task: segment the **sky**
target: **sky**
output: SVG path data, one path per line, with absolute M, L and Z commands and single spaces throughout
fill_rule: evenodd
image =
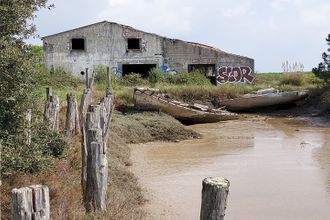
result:
M 310 70 L 321 62 L 321 55 L 327 48 L 325 39 L 330 32 L 330 0 L 230 0 L 113 0 L 96 0 L 92 1 L 84 0 L 48 0 L 48 4 L 56 4 L 52 10 L 42 9 L 36 13 L 37 17 L 33 21 L 37 27 L 37 33 L 40 37 L 49 35 L 105 20 L 121 23 L 145 31 L 172 38 L 201 43 L 216 47 L 224 51 L 249 57 L 255 59 L 255 72 L 267 72 L 282 71 L 282 63 L 286 61 L 290 63 L 298 62 L 304 65 L 306 71 Z M 32 44 L 42 44 L 41 40 L 36 38 L 27 41 Z

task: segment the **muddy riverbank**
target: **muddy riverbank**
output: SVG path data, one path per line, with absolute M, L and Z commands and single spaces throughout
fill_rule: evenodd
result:
M 198 219 L 200 210 L 201 182 L 204 177 L 211 176 L 223 176 L 228 178 L 231 182 L 226 219 L 330 219 L 329 209 L 330 205 L 330 131 L 329 127 L 320 127 L 312 125 L 305 120 L 288 119 L 258 116 L 232 121 L 210 124 L 204 124 L 189 126 L 194 130 L 202 134 L 203 139 L 183 141 L 179 143 L 151 143 L 131 146 L 133 165 L 132 170 L 143 186 L 148 202 L 145 209 L 153 219 Z

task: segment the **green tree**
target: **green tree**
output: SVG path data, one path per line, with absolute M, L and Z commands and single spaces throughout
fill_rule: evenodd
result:
M 313 73 L 320 78 L 324 79 L 327 83 L 329 81 L 330 77 L 330 54 L 329 54 L 325 52 L 321 54 L 323 55 L 322 56 L 323 62 L 319 63 L 318 67 L 317 68 L 313 68 Z M 328 38 L 326 38 L 327 43 L 330 47 L 330 34 L 328 34 Z M 329 47 L 327 51 L 330 52 L 330 48 Z
M 33 96 L 35 87 L 34 77 L 36 73 L 36 67 L 40 61 L 39 57 L 36 55 L 36 51 L 31 45 L 27 45 L 24 40 L 29 38 L 35 36 L 35 26 L 32 22 L 36 11 L 42 8 L 54 6 L 46 6 L 46 0 L 0 0 L 0 103 L 0 126 L 1 174 L 9 175 L 17 171 L 34 171 L 39 170 L 47 163 L 44 163 L 51 152 L 55 152 L 56 143 L 63 143 L 61 137 L 52 138 L 52 144 L 48 144 L 47 140 L 53 136 L 50 131 L 41 142 L 38 138 L 43 125 L 34 123 L 34 139 L 37 139 L 29 146 L 26 147 L 22 131 L 24 124 L 23 117 L 28 108 L 36 109 L 34 107 L 38 100 Z M 36 111 L 33 111 L 33 115 L 36 115 Z M 45 150 L 45 148 L 51 149 L 53 150 Z M 58 151 L 55 155 L 58 156 Z
M 33 91 L 33 81 L 34 67 L 37 61 L 35 56 L 33 56 L 32 47 L 24 42 L 24 39 L 34 36 L 35 28 L 31 21 L 35 17 L 34 12 L 41 8 L 46 7 L 46 0 L 28 0 L 24 1 L 12 0 L 2 0 L 0 3 L 0 13 L 1 17 L 0 22 L 0 98 L 0 131 L 1 129 L 0 138 L 4 138 L 3 135 L 7 135 L 14 132 L 16 133 L 22 123 L 22 114 L 27 108 L 31 107 L 31 91 Z

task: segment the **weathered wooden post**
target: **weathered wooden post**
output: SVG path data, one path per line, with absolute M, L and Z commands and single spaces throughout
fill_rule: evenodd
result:
M 52 95 L 52 92 L 51 88 L 46 88 L 46 94 L 47 100 L 45 105 L 44 118 L 45 123 L 48 125 L 49 129 L 56 131 L 60 130 L 59 129 L 59 120 L 60 102 L 59 97 L 57 96 Z
M 12 208 L 13 220 L 49 220 L 50 218 L 49 190 L 47 186 L 43 185 L 33 185 L 28 187 L 24 187 L 17 189 L 16 188 L 12 190 Z
M 108 174 L 108 163 L 106 154 L 108 132 L 113 108 L 112 103 L 112 94 L 111 87 L 107 89 L 106 95 L 98 105 L 91 105 L 92 89 L 94 74 L 93 74 L 91 79 L 87 78 L 86 88 L 83 94 L 81 102 L 82 140 L 82 186 L 84 205 L 87 212 L 106 209 Z
M 108 171 L 106 152 L 106 145 L 103 139 L 103 131 L 101 127 L 100 114 L 100 105 L 90 105 L 89 110 L 87 113 L 87 122 L 86 122 L 88 130 L 87 133 L 87 170 L 86 199 L 85 206 L 87 212 L 98 209 L 103 210 L 107 207 L 106 206 L 107 181 Z
M 75 134 L 79 134 L 80 132 L 80 123 L 78 107 L 75 95 L 71 93 L 69 94 L 67 94 L 67 104 L 66 123 L 66 134 L 67 138 L 72 138 Z
M 26 141 L 25 143 L 29 146 L 31 143 L 31 129 L 32 113 L 32 109 L 28 109 L 26 113 L 25 114 L 25 125 L 24 129 L 25 141 Z
M 107 93 L 112 93 L 112 89 L 111 78 L 110 69 L 108 65 L 106 69 L 107 73 Z
M 89 79 L 88 68 L 85 68 L 85 78 L 86 88 L 89 88 L 90 83 L 89 85 Z
M 202 185 L 202 200 L 201 205 L 200 220 L 223 220 L 225 215 L 225 211 L 227 203 L 227 198 L 229 191 L 230 182 L 227 179 L 218 177 L 208 177 L 203 180 Z

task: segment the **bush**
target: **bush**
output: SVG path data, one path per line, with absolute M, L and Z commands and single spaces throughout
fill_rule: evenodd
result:
M 107 78 L 106 67 L 103 65 L 101 64 L 97 66 L 96 69 L 95 82 L 97 83 L 101 83 L 103 84 L 107 83 Z
M 211 83 L 209 79 L 203 74 L 200 71 L 196 70 L 195 71 L 189 72 L 183 72 L 176 74 L 171 74 L 166 77 L 166 82 L 173 84 L 184 85 L 211 85 Z
M 154 68 L 150 70 L 149 73 L 148 79 L 149 83 L 153 84 L 157 84 L 156 83 L 164 81 L 165 77 L 164 72 L 161 70 L 157 68 Z
M 125 75 L 122 77 L 116 79 L 117 83 L 123 86 L 136 86 L 149 84 L 147 83 L 149 82 L 144 79 L 143 79 L 141 75 L 137 73 L 131 73 L 126 75 Z
M 302 86 L 303 82 L 302 74 L 296 73 L 290 73 L 288 74 L 284 74 L 282 79 L 280 80 L 279 85 L 289 85 L 298 86 Z
M 57 158 L 61 156 L 68 145 L 64 136 L 56 132 L 50 131 L 40 124 L 35 127 L 38 129 L 32 129 L 32 133 L 31 144 L 29 145 L 26 144 L 22 136 L 12 135 L 6 136 L 6 139 L 3 139 L 1 145 L 1 174 L 5 177 L 21 172 L 24 173 L 34 173 L 48 168 L 51 166 L 53 158 Z

